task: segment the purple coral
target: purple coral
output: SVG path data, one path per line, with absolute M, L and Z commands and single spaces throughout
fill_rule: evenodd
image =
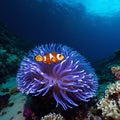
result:
M 90 64 L 86 62 L 83 56 L 82 56 L 77 52 L 71 49 L 70 47 L 64 46 L 60 44 L 45 44 L 47 45 L 42 45 L 37 47 L 28 53 L 28 56 L 25 56 L 22 61 L 21 64 L 20 68 L 17 75 L 17 81 L 19 90 L 23 93 L 27 94 L 31 94 L 35 96 L 37 96 L 41 94 L 43 96 L 47 94 L 51 89 L 53 96 L 57 103 L 56 105 L 57 107 L 59 103 L 65 110 L 68 108 L 72 108 L 73 106 L 77 106 L 79 105 L 75 102 L 78 101 L 84 101 L 86 102 L 90 100 L 88 99 L 94 96 L 98 86 L 98 81 L 93 69 L 91 68 Z M 39 55 L 44 56 L 48 53 L 52 53 L 50 52 L 55 52 L 63 55 L 65 57 L 64 58 L 61 62 L 49 64 L 46 64 L 42 62 L 36 62 L 34 59 L 36 55 Z

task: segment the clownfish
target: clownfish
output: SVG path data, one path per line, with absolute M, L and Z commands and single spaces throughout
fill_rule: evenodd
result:
M 39 55 L 35 56 L 35 61 L 40 62 L 42 62 L 46 64 L 57 63 L 63 60 L 64 58 L 65 57 L 61 54 L 57 54 L 56 52 L 52 52 L 52 53 L 47 54 L 44 56 Z

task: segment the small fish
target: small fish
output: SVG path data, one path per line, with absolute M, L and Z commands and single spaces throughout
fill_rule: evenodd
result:
M 35 61 L 40 62 L 42 62 L 46 64 L 57 63 L 63 60 L 64 58 L 65 57 L 61 54 L 57 54 L 56 52 L 52 52 L 52 53 L 47 54 L 44 56 L 39 55 L 35 56 Z

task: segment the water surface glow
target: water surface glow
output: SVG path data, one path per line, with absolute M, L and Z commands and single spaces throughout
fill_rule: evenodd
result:
M 103 16 L 112 16 L 118 14 L 120 10 L 120 0 L 52 0 L 55 2 L 59 4 L 60 5 L 65 5 L 65 4 L 73 7 L 74 5 L 75 7 L 78 6 L 80 4 L 82 4 L 85 8 L 87 13 L 94 15 Z M 46 1 L 44 0 L 36 0 L 39 1 Z

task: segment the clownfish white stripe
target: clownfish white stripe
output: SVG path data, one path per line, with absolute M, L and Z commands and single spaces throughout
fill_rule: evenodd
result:
M 50 59 L 51 60 L 54 56 L 50 53 L 49 55 Z
M 57 54 L 57 59 L 60 60 L 62 60 L 60 58 L 60 54 Z
M 44 58 L 44 61 L 46 61 L 46 56 L 42 57 Z

